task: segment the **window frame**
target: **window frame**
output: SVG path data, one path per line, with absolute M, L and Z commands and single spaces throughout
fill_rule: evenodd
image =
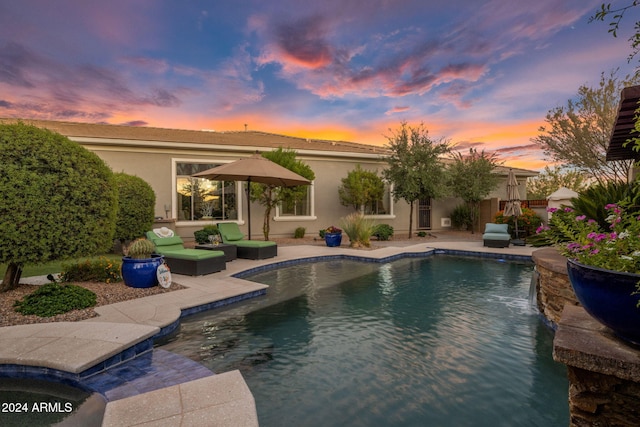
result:
M 177 168 L 178 163 L 216 164 L 220 165 L 233 162 L 235 160 L 222 160 L 207 158 L 172 158 L 171 171 L 171 182 L 172 186 L 171 193 L 171 217 L 176 219 L 176 226 L 190 226 L 204 224 L 209 224 L 214 220 L 210 219 L 186 220 L 178 220 L 178 204 L 177 185 L 178 181 Z M 237 219 L 229 220 L 215 220 L 215 222 L 233 222 L 243 226 L 245 222 L 243 215 L 243 201 L 242 192 L 244 188 L 242 181 L 235 181 L 236 199 Z

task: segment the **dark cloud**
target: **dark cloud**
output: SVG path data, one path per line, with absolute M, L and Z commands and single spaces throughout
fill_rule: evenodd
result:
M 459 141 L 454 145 L 453 149 L 456 151 L 467 151 L 472 148 L 475 148 L 480 147 L 485 145 L 485 143 L 483 142 L 460 141 Z
M 156 89 L 152 94 L 146 101 L 151 104 L 156 106 L 163 107 L 176 107 L 182 104 L 181 103 L 180 99 L 166 90 L 162 89 Z
M 126 122 L 120 124 L 126 126 L 139 127 L 143 127 L 148 125 L 148 122 L 141 120 L 132 120 L 134 121 L 130 121 Z
M 325 32 L 322 18 L 318 16 L 314 16 L 301 19 L 295 22 L 278 25 L 275 31 L 276 39 L 279 48 L 288 56 L 301 65 L 314 68 L 328 65 L 334 60 L 332 47 L 325 38 Z
M 496 149 L 496 152 L 503 154 L 508 154 L 522 152 L 522 151 L 541 150 L 540 145 L 533 143 L 531 144 L 527 144 L 515 146 L 509 146 Z
M 4 100 L 0 100 L 0 107 L 5 108 L 12 108 L 12 103 L 8 101 Z
M 7 43 L 0 47 L 0 82 L 6 83 L 15 86 L 26 88 L 32 88 L 36 85 L 29 76 L 29 69 L 42 66 L 44 62 L 43 60 L 20 44 L 14 43 Z

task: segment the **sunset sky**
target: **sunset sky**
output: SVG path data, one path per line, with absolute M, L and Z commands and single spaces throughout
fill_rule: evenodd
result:
M 640 11 L 630 10 L 616 39 L 607 33 L 607 23 L 587 23 L 602 0 L 450 0 L 446 1 L 410 0 L 235 1 L 213 0 L 104 0 L 0 0 L 0 116 L 191 129 L 253 130 L 308 137 L 382 145 L 403 120 L 414 126 L 422 122 L 434 139 L 445 138 L 460 146 L 496 151 L 507 165 L 539 170 L 545 165 L 542 152 L 531 143 L 549 110 L 574 97 L 581 84 L 596 86 L 601 75 L 619 67 L 620 78 L 633 71 L 638 62 L 626 63 L 631 50 L 628 40 Z

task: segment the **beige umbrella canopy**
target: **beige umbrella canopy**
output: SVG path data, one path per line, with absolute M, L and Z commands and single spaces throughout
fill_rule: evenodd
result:
M 258 153 L 254 153 L 251 157 L 245 158 L 200 172 L 193 175 L 195 177 L 223 181 L 248 181 L 248 187 L 247 191 L 250 192 L 250 184 L 253 182 L 279 186 L 288 187 L 311 184 L 309 180 L 267 159 Z M 248 197 L 247 209 L 248 211 L 248 238 L 251 239 L 251 224 L 250 197 Z
M 522 215 L 521 202 L 518 187 L 518 182 L 512 169 L 510 169 L 507 180 L 507 202 L 505 203 L 504 216 L 515 216 L 515 235 L 516 239 L 512 242 L 515 245 L 524 245 L 523 241 L 519 240 L 518 222 L 518 217 Z

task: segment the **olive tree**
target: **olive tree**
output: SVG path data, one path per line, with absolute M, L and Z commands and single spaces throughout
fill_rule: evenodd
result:
M 0 263 L 6 263 L 7 267 L 0 291 L 5 291 L 18 286 L 23 266 L 27 264 L 39 264 L 54 260 L 93 255 L 106 251 L 112 246 L 117 208 L 117 190 L 111 170 L 98 156 L 59 134 L 22 123 L 10 124 L 0 124 L 0 193 L 2 197 L 0 204 Z
M 142 178 L 124 173 L 115 173 L 115 180 L 118 191 L 118 211 L 116 221 L 115 239 L 118 239 L 122 243 L 143 236 L 146 231 L 150 230 L 153 224 L 155 215 L 155 206 L 156 196 L 151 186 Z
M 384 177 L 393 185 L 393 196 L 395 201 L 403 199 L 410 205 L 409 216 L 409 239 L 412 235 L 414 203 L 421 199 L 434 199 L 444 196 L 446 192 L 446 170 L 441 157 L 450 152 L 450 147 L 448 141 L 441 139 L 436 141 L 429 136 L 428 131 L 423 125 L 412 127 L 402 122 L 400 129 L 394 132 L 392 136 L 387 137 L 390 154 L 386 159 L 388 166 L 383 172 Z
M 251 196 L 251 201 L 257 201 L 265 207 L 263 226 L 263 233 L 265 241 L 269 239 L 271 211 L 279 204 L 285 202 L 293 202 L 301 200 L 307 195 L 307 186 L 284 187 L 259 183 L 252 183 Z M 280 148 L 272 151 L 262 153 L 262 156 L 274 162 L 311 181 L 315 179 L 315 175 L 312 169 L 305 163 L 297 159 L 295 150 Z
M 468 207 L 472 216 L 472 223 L 471 232 L 473 233 L 477 226 L 480 202 L 486 198 L 497 186 L 500 180 L 499 176 L 493 172 L 499 163 L 494 153 L 489 154 L 484 151 L 479 152 L 474 149 L 470 149 L 467 155 L 457 152 L 452 154 L 453 162 L 448 166 L 450 181 L 450 190 L 453 195 L 462 199 Z
M 374 172 L 365 170 L 358 164 L 354 170 L 349 171 L 346 177 L 341 180 L 342 183 L 338 190 L 340 203 L 344 206 L 351 206 L 357 211 L 364 215 L 366 204 L 375 203 L 383 197 L 384 193 L 384 183 L 380 177 Z
M 624 181 L 630 179 L 630 171 L 633 167 L 633 160 L 606 161 L 606 153 L 618 110 L 620 93 L 623 87 L 640 83 L 640 76 L 627 76 L 623 79 L 618 79 L 614 70 L 609 76 L 602 74 L 597 87 L 581 85 L 575 98 L 567 100 L 566 105 L 557 107 L 549 111 L 546 116 L 546 125 L 539 127 L 540 135 L 531 140 L 540 146 L 553 161 L 575 169 L 588 175 L 599 183 L 610 181 Z

